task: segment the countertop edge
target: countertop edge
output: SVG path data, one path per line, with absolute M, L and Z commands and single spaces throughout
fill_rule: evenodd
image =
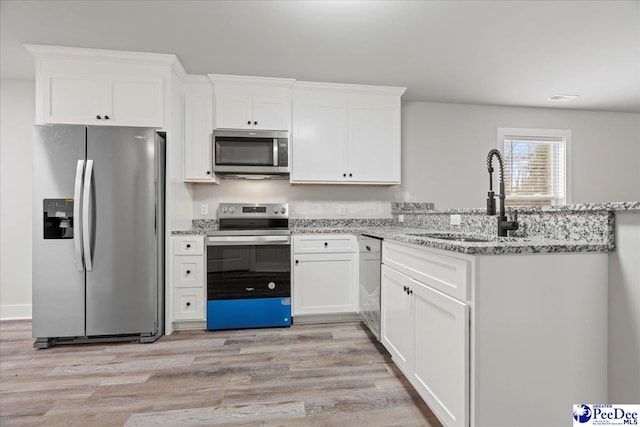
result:
M 354 227 L 297 227 L 291 229 L 292 235 L 311 234 L 353 234 L 357 235 L 364 234 L 390 241 L 403 243 L 430 248 L 472 255 L 540 254 L 573 253 L 607 253 L 615 250 L 615 246 L 606 243 L 581 241 L 561 241 L 557 240 L 529 238 L 525 240 L 478 242 L 456 242 L 424 237 L 412 236 L 408 233 L 435 231 L 439 230 L 414 229 L 398 227 L 382 228 Z M 201 229 L 184 229 L 172 231 L 172 236 L 197 235 L 204 235 L 213 230 Z

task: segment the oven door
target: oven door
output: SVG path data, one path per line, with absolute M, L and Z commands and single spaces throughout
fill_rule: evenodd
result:
M 289 234 L 280 236 L 209 236 L 207 242 L 207 290 L 208 300 L 290 297 L 291 293 L 291 247 Z

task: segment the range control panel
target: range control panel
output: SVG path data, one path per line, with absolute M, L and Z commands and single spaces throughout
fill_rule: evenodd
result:
M 218 210 L 218 218 L 285 218 L 289 218 L 288 203 L 268 203 L 262 204 L 240 203 L 220 203 Z

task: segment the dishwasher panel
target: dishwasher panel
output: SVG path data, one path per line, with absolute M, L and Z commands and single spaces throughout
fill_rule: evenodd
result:
M 381 248 L 382 240 L 378 238 L 363 235 L 359 237 L 359 311 L 365 323 L 379 342 L 380 340 L 380 324 L 381 302 L 380 297 L 381 293 L 380 289 L 381 283 Z

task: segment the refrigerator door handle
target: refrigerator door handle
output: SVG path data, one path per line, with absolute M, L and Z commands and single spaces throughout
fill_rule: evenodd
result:
M 91 233 L 92 229 L 90 209 L 91 202 L 92 188 L 91 184 L 93 172 L 93 160 L 87 160 L 86 164 L 86 168 L 84 176 L 84 180 L 82 205 L 82 230 L 84 253 L 85 267 L 87 271 L 91 271 L 93 267 L 91 249 Z
M 82 222 L 80 217 L 82 198 L 82 177 L 84 169 L 84 160 L 78 160 L 76 169 L 75 182 L 74 195 L 73 214 L 75 231 L 74 232 L 74 244 L 75 262 L 77 271 L 84 271 L 82 247 Z

